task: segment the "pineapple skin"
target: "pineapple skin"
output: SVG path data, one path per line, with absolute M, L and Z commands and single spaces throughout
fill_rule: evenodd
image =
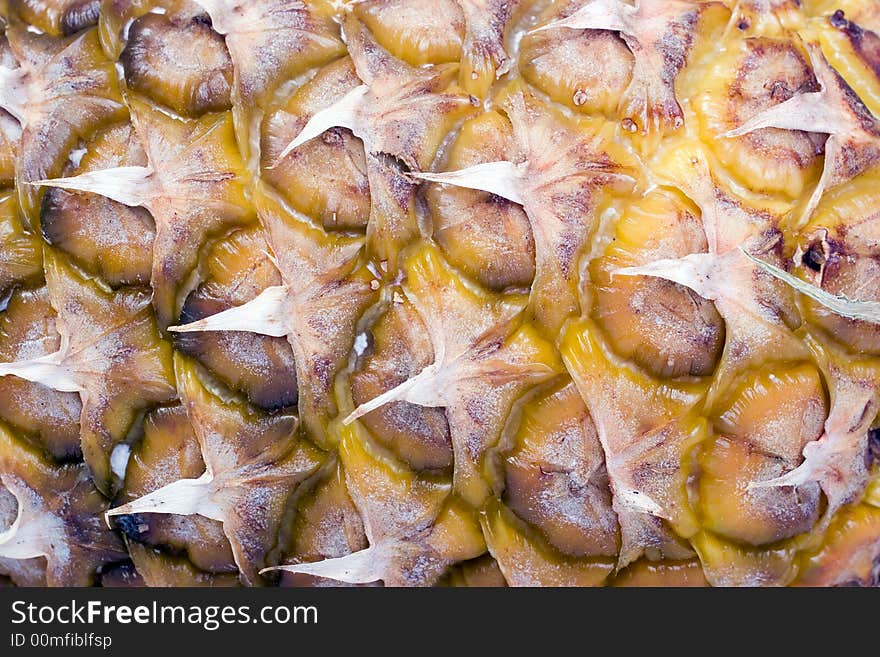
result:
M 0 0 L 0 586 L 880 586 L 880 68 L 880 14 L 871 0 L 717 0 L 303 0 Z

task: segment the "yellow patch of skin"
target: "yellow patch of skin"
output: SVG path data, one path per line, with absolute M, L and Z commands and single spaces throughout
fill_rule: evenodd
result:
M 512 586 L 598 586 L 603 584 L 614 567 L 614 560 L 607 558 L 591 558 L 577 559 L 563 556 L 534 536 L 510 510 L 494 501 L 482 515 L 481 520 L 489 551 L 496 560 L 508 584 Z
M 837 72 L 843 77 L 869 109 L 876 116 L 880 116 L 880 68 L 876 72 L 863 59 L 859 57 L 847 35 L 842 31 L 832 26 L 826 18 L 820 18 L 811 22 L 808 34 L 817 38 L 827 59 Z M 848 20 L 851 16 L 847 11 L 845 15 Z M 880 67 L 880 62 L 875 63 Z
M 162 552 L 154 548 L 131 541 L 126 541 L 126 548 L 138 573 L 146 585 L 152 587 L 236 587 L 241 585 L 237 573 L 213 573 L 200 570 L 188 558 Z
M 709 583 L 715 586 L 778 586 L 790 584 L 797 572 L 794 562 L 795 548 L 789 543 L 762 549 L 749 548 L 720 538 L 707 530 L 692 537 L 692 543 L 699 556 Z
M 875 507 L 880 508 L 880 476 L 876 475 L 868 485 L 865 492 L 864 502 Z
M 42 252 L 37 237 L 33 234 L 25 231 L 19 216 L 15 195 L 11 193 L 5 194 L 0 192 L 0 290 L 6 290 L 11 285 L 37 277 L 41 274 Z
M 490 587 L 494 588 L 507 586 L 507 583 L 495 559 L 487 553 L 481 557 L 458 564 L 450 569 L 440 584 L 453 587 L 480 587 L 485 588 Z
M 709 585 L 703 572 L 702 566 L 698 560 L 653 562 L 643 559 L 636 562 L 617 574 L 611 582 L 612 587 L 705 587 Z
M 522 57 L 521 74 L 524 79 L 549 95 L 551 99 L 580 113 L 604 116 L 610 120 L 617 120 L 619 99 L 631 79 L 632 69 L 632 55 L 623 41 L 613 32 L 581 31 L 547 31 L 524 35 L 521 46 Z M 547 9 L 555 15 L 555 5 Z
M 455 62 L 459 62 L 464 36 L 464 19 L 456 0 L 400 0 L 389 2 L 382 0 L 374 3 L 368 0 L 354 5 L 354 12 L 372 32 L 379 44 L 396 57 L 414 66 Z
M 795 584 L 806 586 L 827 586 L 851 584 L 855 583 L 864 586 L 876 585 L 876 564 L 880 552 L 880 508 L 867 504 L 861 504 L 841 511 L 832 523 L 820 545 L 804 553 L 799 560 L 800 572 Z
M 741 97 L 744 102 L 778 104 L 778 101 L 764 99 L 769 87 L 763 86 L 765 79 L 749 72 L 762 63 L 786 85 L 792 85 L 796 88 L 786 93 L 799 93 L 797 87 L 809 78 L 809 61 L 795 40 L 760 39 L 751 48 L 746 40 L 730 43 L 705 70 L 700 86 L 691 99 L 698 123 L 699 137 L 719 159 L 721 164 L 745 187 L 754 191 L 784 195 L 790 199 L 797 199 L 819 179 L 823 160 L 813 152 L 816 147 L 805 135 L 768 128 L 756 135 L 733 138 L 722 137 L 723 133 L 738 128 L 741 123 L 749 120 L 756 111 L 745 106 L 740 110 L 736 105 Z M 742 84 L 744 90 L 732 99 L 730 91 L 733 84 Z M 744 75 L 742 82 L 736 80 L 741 71 Z M 735 123 L 732 111 L 740 113 Z M 775 161 L 773 166 L 767 166 L 768 159 Z

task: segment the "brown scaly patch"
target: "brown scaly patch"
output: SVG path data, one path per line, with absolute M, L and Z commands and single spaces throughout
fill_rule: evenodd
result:
M 880 407 L 880 368 L 875 359 L 867 358 L 842 359 L 837 350 L 809 337 L 807 342 L 814 358 L 821 368 L 829 389 L 831 403 L 822 434 L 816 439 L 806 444 L 803 450 L 804 460 L 797 468 L 781 476 L 751 484 L 756 488 L 797 486 L 817 481 L 826 496 L 827 504 L 819 526 L 824 529 L 828 527 L 836 512 L 846 505 L 857 501 L 862 495 L 871 476 L 869 469 L 869 432 Z
M 797 580 L 796 585 L 816 587 L 821 586 L 850 586 L 877 587 L 880 583 L 880 509 L 865 504 L 844 510 L 829 528 L 819 548 L 806 555 L 803 561 L 802 574 Z
M 0 109 L 0 184 L 4 187 L 10 187 L 14 184 L 15 166 L 21 133 L 21 127 L 17 120 L 7 111 Z
M 364 523 L 348 491 L 345 470 L 338 461 L 316 477 L 311 488 L 298 498 L 293 521 L 290 527 L 290 536 L 286 539 L 289 547 L 286 557 L 280 563 L 298 563 L 319 561 L 341 557 L 368 548 L 368 543 L 364 529 Z M 338 586 L 339 582 L 301 573 L 283 571 L 279 586 Z
M 684 122 L 683 112 L 675 96 L 674 81 L 686 63 L 698 22 L 705 5 L 677 0 L 639 0 L 634 7 L 619 0 L 591 0 L 567 17 L 542 26 L 538 30 L 557 29 L 605 29 L 619 32 L 635 58 L 631 82 L 621 98 L 619 110 L 625 127 L 633 132 L 680 128 Z
M 338 91 L 345 94 L 313 113 L 295 138 L 281 151 L 273 167 L 289 156 L 296 156 L 302 147 L 309 148 L 309 143 L 332 128 L 345 127 L 361 140 L 366 154 L 366 172 L 371 194 L 370 218 L 367 229 L 369 250 L 376 261 L 384 261 L 390 276 L 397 275 L 397 253 L 418 234 L 413 203 L 414 186 L 403 176 L 408 171 L 423 171 L 430 166 L 446 134 L 455 122 L 472 111 L 475 100 L 465 95 L 453 83 L 456 72 L 455 64 L 416 68 L 392 56 L 380 46 L 362 23 L 352 14 L 344 21 L 343 32 L 360 85 L 350 89 L 346 80 Z
M 384 272 L 393 277 L 398 273 L 398 256 L 401 250 L 420 236 L 416 211 L 415 192 L 418 184 L 406 176 L 404 167 L 393 158 L 385 155 L 369 155 L 367 159 L 367 176 L 369 181 L 371 201 L 369 221 L 367 227 L 367 246 L 371 259 L 375 262 L 384 263 Z
M 222 36 L 212 30 L 209 19 L 205 15 L 187 16 L 148 13 L 134 21 L 129 29 L 127 43 L 119 58 L 128 88 L 146 95 L 176 112 L 188 116 L 197 116 L 206 112 L 227 110 L 231 108 L 230 92 L 233 79 L 233 67 Z
M 569 381 L 528 403 L 511 449 L 504 458 L 505 486 L 503 501 L 516 514 L 540 530 L 551 545 L 564 554 L 573 557 L 616 556 L 619 546 L 619 528 L 616 514 L 612 507 L 612 497 L 601 444 L 590 414 L 573 383 Z
M 465 39 L 465 19 L 458 0 L 356 0 L 346 3 L 368 27 L 382 46 L 396 57 L 416 66 L 453 62 L 461 60 L 463 43 Z

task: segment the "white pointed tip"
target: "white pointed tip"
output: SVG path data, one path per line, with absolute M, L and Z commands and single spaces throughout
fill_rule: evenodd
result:
M 521 178 L 521 166 L 508 161 L 495 161 L 475 165 L 454 171 L 438 173 L 424 173 L 414 172 L 410 175 L 416 179 L 491 193 L 518 204 L 523 205 L 523 197 L 520 190 L 522 185 Z
M 231 308 L 216 314 L 187 324 L 171 326 L 167 329 L 172 332 L 181 333 L 211 331 L 234 331 L 249 332 L 276 337 L 286 336 L 288 332 L 284 312 L 285 300 L 289 290 L 284 286 L 274 286 L 267 288 L 256 297 L 243 305 Z
M 728 131 L 718 136 L 725 139 L 740 137 L 764 128 L 773 127 L 773 117 L 777 114 L 773 110 L 780 106 L 776 106 L 759 113 L 738 127 Z
M 205 512 L 210 506 L 208 498 L 208 490 L 213 478 L 207 472 L 197 479 L 181 479 L 119 507 L 112 508 L 105 512 L 105 520 L 115 516 L 148 513 L 159 513 L 183 515 L 190 515 L 199 514 L 214 518 L 216 514 Z
M 305 143 L 316 137 L 321 133 L 308 136 L 305 131 L 309 126 L 308 123 L 300 134 L 286 146 L 274 162 L 266 168 L 270 170 L 274 169 L 294 150 Z
M 808 92 L 798 95 L 758 113 L 739 127 L 723 134 L 722 138 L 738 137 L 761 129 L 768 128 L 832 134 L 841 129 L 839 116 L 829 104 L 822 92 Z
M 640 276 L 645 274 L 644 267 L 638 266 L 633 266 L 629 267 L 617 268 L 610 272 L 612 280 L 615 276 Z
M 358 419 L 396 399 L 399 393 L 398 386 L 360 405 L 341 421 L 344 426 L 348 426 Z
M 625 489 L 614 492 L 620 504 L 626 508 L 633 511 L 646 514 L 665 519 L 669 518 L 668 514 L 665 514 L 661 506 L 649 496 L 643 492 L 629 489 Z
M 676 259 L 662 259 L 641 266 L 620 268 L 612 271 L 612 275 L 635 276 L 649 276 L 667 280 L 689 288 L 707 299 L 715 300 L 719 291 L 717 280 L 720 270 L 724 266 L 715 255 L 706 253 L 695 253 Z
M 168 326 L 167 330 L 170 332 L 182 333 L 206 331 L 211 330 L 218 330 L 207 328 L 206 320 L 203 319 L 192 322 L 188 324 Z
M 354 584 L 362 584 L 376 582 L 383 578 L 389 550 L 376 546 L 372 546 L 363 550 L 341 557 L 315 562 L 274 566 L 261 570 L 260 574 L 272 571 L 283 571 L 322 577 L 342 582 Z
M 331 128 L 338 127 L 348 128 L 357 134 L 356 126 L 359 108 L 368 90 L 367 85 L 360 85 L 347 93 L 335 103 L 315 113 L 309 120 L 297 136 L 287 145 L 269 168 L 273 168 L 286 158 L 292 151 L 307 142 L 319 136 Z
M 348 426 L 352 424 L 352 423 L 365 415 L 376 408 L 366 408 L 367 404 L 363 404 L 358 406 L 355 410 L 345 417 L 342 421 L 343 426 Z
M 416 375 L 376 397 L 360 405 L 342 421 L 345 427 L 367 414 L 393 401 L 406 401 L 424 406 L 438 406 L 442 405 L 441 395 L 443 386 L 439 376 L 440 366 L 436 363 L 426 367 Z
M 41 526 L 40 522 L 24 524 L 20 514 L 11 527 L 0 534 L 0 558 L 6 558 L 16 560 L 22 560 L 46 556 L 46 550 L 41 539 L 45 539 L 48 532 L 55 532 L 59 528 Z
M 84 173 L 77 176 L 52 179 L 46 179 L 26 182 L 29 185 L 54 187 L 72 191 L 80 191 L 98 194 L 129 206 L 139 206 L 144 204 L 150 196 L 150 178 L 153 170 L 148 167 L 132 166 L 125 166 Z
M 9 375 L 18 377 L 32 382 L 41 384 L 60 392 L 78 392 L 82 389 L 73 372 L 62 364 L 60 354 L 55 353 L 36 359 L 6 363 L 0 363 L 0 377 Z
M 611 276 L 627 276 L 631 277 L 640 276 L 648 276 L 665 277 L 665 275 L 675 270 L 678 265 L 680 265 L 680 261 L 675 259 L 662 259 L 643 265 L 618 268 L 611 271 Z
M 808 464 L 806 462 L 797 468 L 782 476 L 767 480 L 749 482 L 748 486 L 748 490 L 765 488 L 786 487 L 796 487 L 813 480 L 809 469 L 805 467 Z

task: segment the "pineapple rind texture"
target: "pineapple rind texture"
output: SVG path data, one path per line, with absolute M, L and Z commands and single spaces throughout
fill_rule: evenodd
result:
M 868 0 L 7 0 L 0 3 L 0 584 L 50 586 L 879 586 L 880 582 L 880 10 Z

